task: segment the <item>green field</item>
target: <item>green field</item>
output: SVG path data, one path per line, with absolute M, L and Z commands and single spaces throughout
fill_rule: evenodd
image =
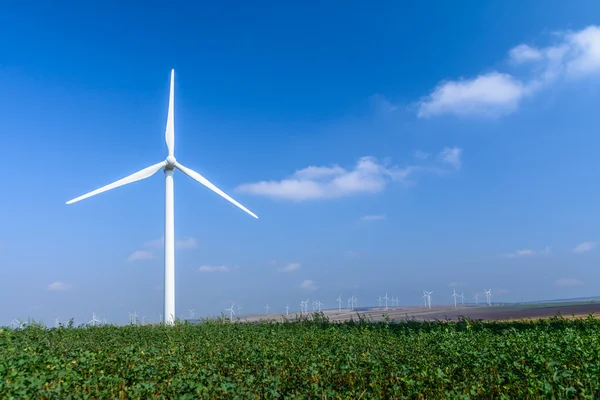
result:
M 558 318 L 533 322 L 414 322 L 372 323 L 365 321 L 331 323 L 317 315 L 314 321 L 251 324 L 209 321 L 196 325 L 178 324 L 172 327 L 152 326 L 111 326 L 47 329 L 33 325 L 19 331 L 3 327 L 0 331 L 0 399 L 128 398 L 133 399 L 169 398 L 190 399 L 272 399 L 277 398 L 348 399 L 419 398 L 436 399 L 597 398 L 600 394 L 600 321 L 593 318 L 573 320 Z

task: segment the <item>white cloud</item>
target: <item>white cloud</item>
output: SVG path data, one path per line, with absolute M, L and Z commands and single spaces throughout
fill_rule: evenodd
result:
M 579 286 L 583 285 L 583 282 L 577 279 L 571 278 L 562 278 L 555 281 L 556 286 Z
M 542 52 L 525 44 L 521 44 L 513 48 L 509 51 L 509 56 L 510 60 L 517 64 L 520 64 L 539 60 L 543 58 Z
M 456 169 L 460 169 L 461 163 L 462 149 L 457 147 L 450 148 L 444 148 L 439 155 L 441 161 L 449 164 Z
M 154 255 L 152 251 L 142 250 L 137 250 L 130 254 L 127 260 L 130 262 L 142 260 L 154 259 Z
M 197 240 L 192 237 L 188 237 L 180 240 L 175 239 L 175 247 L 181 249 L 191 249 L 197 247 Z M 144 247 L 158 248 L 162 248 L 164 245 L 164 236 L 161 238 L 145 242 Z
M 560 79 L 578 79 L 600 74 L 600 26 L 590 26 L 578 31 L 562 31 L 554 35 L 556 42 L 549 46 L 538 48 L 525 44 L 519 44 L 508 51 L 508 58 L 511 65 L 528 65 L 528 79 L 521 80 L 510 74 L 495 71 L 479 75 L 475 78 L 443 81 L 426 97 L 417 103 L 419 117 L 428 117 L 446 114 L 453 114 L 459 116 L 474 116 L 497 117 L 514 112 L 524 97 L 534 94 L 542 88 Z
M 355 251 L 349 250 L 345 252 L 345 256 L 349 258 L 355 258 L 359 256 L 359 253 Z
M 431 154 L 428 153 L 420 150 L 416 150 L 414 153 L 414 157 L 420 160 L 425 160 L 429 158 Z
M 299 263 L 291 263 L 284 267 L 280 268 L 279 267 L 279 271 L 284 272 L 291 272 L 297 270 L 301 268 L 301 264 Z
M 203 265 L 199 267 L 199 271 L 202 272 L 229 272 L 233 269 L 231 267 L 223 265 L 219 266 Z
M 318 288 L 315 284 L 315 282 L 311 280 L 305 280 L 300 284 L 300 288 L 304 290 L 313 291 L 317 289 Z
M 547 246 L 542 250 L 541 249 L 540 254 L 550 254 L 551 252 L 551 247 Z
M 385 215 L 367 215 L 361 217 L 360 220 L 365 221 L 375 221 L 387 219 Z
M 48 285 L 48 290 L 57 291 L 66 291 L 71 289 L 73 285 L 63 282 L 57 281 Z
M 288 178 L 278 181 L 264 181 L 240 185 L 235 190 L 239 192 L 279 199 L 298 201 L 339 198 L 346 196 L 361 194 L 372 194 L 382 192 L 389 182 L 394 181 L 408 183 L 408 178 L 417 171 L 430 172 L 448 172 L 443 169 L 412 165 L 402 168 L 382 163 L 373 157 L 366 156 L 359 159 L 353 170 L 347 170 L 338 165 L 328 166 L 310 166 L 297 171 Z
M 592 250 L 596 247 L 597 243 L 593 241 L 586 241 L 581 243 L 580 243 L 574 247 L 572 251 L 575 253 L 581 253 L 588 252 Z
M 459 116 L 480 115 L 494 117 L 504 115 L 514 111 L 527 91 L 523 83 L 508 74 L 493 72 L 469 80 L 449 81 L 443 82 L 437 86 L 429 96 L 419 102 L 418 117 L 426 117 L 447 114 L 454 114 Z
M 548 245 L 545 248 L 539 251 L 534 250 L 527 248 L 520 249 L 515 251 L 515 252 L 505 254 L 504 256 L 508 258 L 525 257 L 532 256 L 537 254 L 542 255 L 546 255 L 551 253 L 551 249 Z

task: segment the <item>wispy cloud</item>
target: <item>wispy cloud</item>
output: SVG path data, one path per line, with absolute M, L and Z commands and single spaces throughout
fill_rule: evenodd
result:
M 551 249 L 548 245 L 545 248 L 539 251 L 534 250 L 527 248 L 520 249 L 515 251 L 515 252 L 505 254 L 504 257 L 510 258 L 525 257 L 536 255 L 536 254 L 541 255 L 546 255 L 551 253 Z
M 223 265 L 217 266 L 206 265 L 202 265 L 197 269 L 201 272 L 206 272 L 210 273 L 215 272 L 229 272 L 233 269 L 235 269 L 235 267 L 231 267 Z
M 361 194 L 372 194 L 382 192 L 389 182 L 400 182 L 409 183 L 409 177 L 417 173 L 432 172 L 436 173 L 451 172 L 451 170 L 423 165 L 410 165 L 403 167 L 394 166 L 379 161 L 374 157 L 366 156 L 360 158 L 353 169 L 345 169 L 338 165 L 326 166 L 309 166 L 297 171 L 289 177 L 279 181 L 275 180 L 244 184 L 237 187 L 235 191 L 244 193 L 285 200 L 300 201 L 323 199 L 329 199 Z M 452 166 L 460 165 L 461 149 L 453 148 L 454 155 L 450 157 Z M 445 154 L 449 149 L 444 149 L 441 154 Z M 449 160 L 442 160 L 444 164 Z
M 431 154 L 420 150 L 416 150 L 413 154 L 415 158 L 419 159 L 420 160 L 424 160 L 428 159 L 431 155 Z
M 279 269 L 277 269 L 281 272 L 290 272 L 295 271 L 301 268 L 301 264 L 299 263 L 291 263 Z
M 565 286 L 579 286 L 583 285 L 583 282 L 577 279 L 573 278 L 563 278 L 556 280 L 555 284 L 562 287 Z
M 588 252 L 592 250 L 596 247 L 597 243 L 593 241 L 585 241 L 583 242 L 578 244 L 574 247 L 572 251 L 579 254 L 581 253 Z
M 439 155 L 439 157 L 442 162 L 450 164 L 453 168 L 458 169 L 461 167 L 462 149 L 457 147 L 453 147 L 451 148 L 445 148 Z
M 137 250 L 130 254 L 127 260 L 130 262 L 142 260 L 146 260 L 153 259 L 156 257 L 155 251 L 158 251 L 164 247 L 164 236 L 160 238 L 148 241 L 143 243 L 143 247 L 154 250 Z M 175 248 L 180 249 L 192 249 L 197 247 L 197 240 L 192 237 L 188 237 L 180 240 L 175 240 Z
M 55 291 L 66 291 L 71 289 L 73 285 L 63 282 L 57 281 L 48 285 L 48 290 Z
M 181 249 L 192 249 L 197 247 L 197 240 L 192 237 L 188 237 L 183 239 L 175 240 L 175 247 Z M 164 245 L 164 236 L 158 239 L 148 241 L 144 243 L 144 247 L 155 248 L 162 248 Z
M 152 251 L 144 250 L 137 250 L 130 254 L 127 260 L 130 262 L 153 259 L 154 255 Z
M 377 221 L 386 219 L 386 216 L 384 215 L 367 215 L 361 217 L 360 220 L 365 221 Z
M 299 287 L 304 290 L 310 291 L 314 291 L 315 290 L 318 288 L 313 280 L 304 280 L 300 285 Z
M 580 79 L 600 73 L 600 27 L 592 25 L 578 31 L 562 31 L 555 34 L 555 44 L 539 48 L 524 44 L 520 44 L 509 50 L 508 55 L 509 64 L 515 67 L 527 67 L 528 79 L 519 79 L 512 74 L 494 71 L 482 74 L 473 78 L 441 81 L 430 94 L 417 103 L 419 117 L 429 117 L 447 114 L 452 114 L 463 117 L 468 116 L 499 117 L 516 111 L 523 99 L 536 93 L 544 87 L 562 79 Z

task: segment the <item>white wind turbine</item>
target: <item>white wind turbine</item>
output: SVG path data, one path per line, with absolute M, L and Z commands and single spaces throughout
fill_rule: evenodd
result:
M 428 292 L 425 291 L 425 293 L 427 297 L 427 305 L 428 309 L 431 309 L 431 295 L 433 292 L 434 291 Z
M 230 312 L 230 321 L 233 321 L 233 314 L 235 314 L 234 307 L 234 303 L 232 303 L 231 307 L 225 310 Z
M 381 295 L 378 299 L 379 308 L 381 308 L 382 303 L 382 299 Z
M 475 301 L 475 304 L 478 305 L 478 293 L 476 293 L 474 297 Z
M 237 308 L 237 312 L 239 316 L 240 310 L 242 310 L 242 308 L 239 304 L 238 302 Z
M 336 301 L 338 302 L 338 311 L 341 312 L 341 306 L 342 300 L 342 296 L 340 295 Z
M 55 319 L 55 326 L 57 329 L 60 325 L 60 321 L 58 317 Z
M 461 292 L 460 299 L 461 297 L 461 305 L 465 306 L 464 305 L 464 292 Z
M 195 310 L 193 309 L 189 309 L 190 316 L 189 318 L 190 320 L 194 318 L 195 314 Z
M 452 296 L 454 300 L 454 308 L 457 308 L 457 297 L 459 297 L 457 293 L 456 294 L 455 289 L 453 289 L 453 294 Z
M 385 295 L 383 298 L 385 301 L 385 310 L 388 310 L 388 303 L 389 297 L 388 299 L 387 291 Z
M 87 323 L 90 324 L 93 326 L 97 325 L 96 324 L 101 322 L 97 317 L 95 313 L 93 313 L 92 319 Z
M 289 314 L 289 306 L 287 303 L 285 307 L 286 311 L 286 316 L 290 315 Z
M 428 296 L 425 290 L 423 290 L 423 294 L 422 298 L 424 298 L 425 309 L 426 307 L 427 309 L 428 300 Z
M 266 313 L 267 315 L 269 312 L 269 307 L 268 303 L 265 307 Z
M 222 191 L 200 174 L 180 164 L 174 156 L 174 133 L 174 69 L 171 73 L 169 103 L 165 137 L 168 150 L 168 156 L 165 160 L 141 170 L 124 178 L 107 185 L 69 201 L 65 204 L 71 204 L 112 189 L 147 178 L 164 168 L 165 178 L 165 221 L 164 244 L 164 311 L 166 324 L 173 324 L 175 319 L 175 259 L 174 250 L 175 246 L 174 231 L 174 202 L 173 175 L 175 168 L 210 189 L 252 216 L 258 219 L 256 215 Z
M 491 287 L 489 290 L 485 290 L 486 298 L 486 299 L 488 306 L 491 306 L 491 296 L 492 298 L 491 291 Z

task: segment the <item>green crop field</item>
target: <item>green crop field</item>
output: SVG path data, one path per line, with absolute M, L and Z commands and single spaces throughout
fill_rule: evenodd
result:
M 0 399 L 124 398 L 131 399 L 171 398 L 186 399 L 268 399 L 282 398 L 313 399 L 401 399 L 405 398 L 454 399 L 598 398 L 600 394 L 600 321 L 594 318 L 571 320 L 557 318 L 532 322 L 417 322 L 413 321 L 372 323 L 364 320 L 341 323 L 332 323 L 317 314 L 313 321 L 253 324 L 209 321 L 194 325 L 177 323 L 174 327 L 152 326 L 117 326 L 45 328 L 33 325 L 20 330 L 0 328 Z

